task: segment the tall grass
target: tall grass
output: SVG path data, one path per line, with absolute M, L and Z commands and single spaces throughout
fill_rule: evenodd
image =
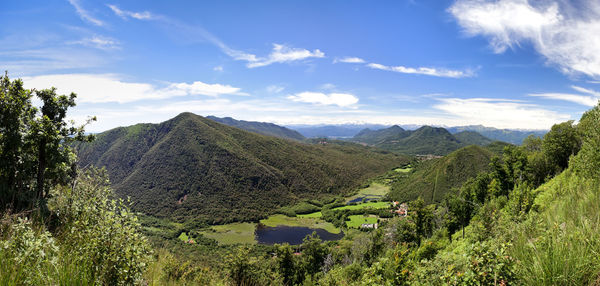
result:
M 555 178 L 552 186 L 546 189 L 540 194 L 542 201 L 540 205 L 540 212 L 532 212 L 527 221 L 516 227 L 516 235 L 512 249 L 512 255 L 519 260 L 518 274 L 525 285 L 584 285 L 597 284 L 600 280 L 600 185 L 598 181 L 582 178 L 566 170 L 562 175 Z M 553 197 L 553 200 L 544 199 L 544 197 Z

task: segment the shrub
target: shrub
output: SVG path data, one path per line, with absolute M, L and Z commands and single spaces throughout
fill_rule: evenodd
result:
M 56 188 L 53 193 L 53 198 L 49 203 L 49 207 L 58 217 L 61 221 L 60 237 L 63 242 L 66 251 L 73 254 L 74 259 L 82 262 L 89 262 L 90 271 L 95 279 L 102 284 L 114 285 L 131 284 L 139 280 L 148 263 L 151 251 L 146 239 L 141 233 L 141 226 L 134 215 L 121 199 L 111 199 L 112 192 L 108 185 L 108 180 L 104 170 L 91 169 L 81 174 L 74 187 L 64 187 Z

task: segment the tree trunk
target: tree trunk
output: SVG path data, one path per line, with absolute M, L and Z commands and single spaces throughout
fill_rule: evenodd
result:
M 46 144 L 46 140 L 42 139 L 39 144 L 38 163 L 37 186 L 37 196 L 39 200 L 43 199 L 44 195 L 44 179 L 46 164 L 46 149 L 45 151 Z

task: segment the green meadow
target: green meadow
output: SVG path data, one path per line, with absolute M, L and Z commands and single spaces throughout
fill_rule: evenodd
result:
M 336 234 L 341 232 L 341 229 L 335 227 L 332 223 L 326 222 L 317 218 L 303 217 L 289 217 L 281 214 L 278 214 L 267 217 L 269 218 L 261 220 L 260 221 L 263 225 L 271 227 L 282 226 L 297 226 L 313 228 L 320 228 L 332 233 Z
M 363 224 L 372 224 L 377 223 L 377 217 L 375 216 L 354 215 L 353 215 L 349 216 L 348 217 L 349 221 L 346 221 L 346 226 L 349 228 L 358 228 Z
M 204 236 L 208 238 L 215 239 L 220 244 L 237 244 L 241 243 L 250 244 L 256 244 L 255 236 L 254 231 L 255 233 L 256 223 L 230 223 L 232 224 L 219 225 L 211 226 L 210 230 L 201 232 L 200 233 Z

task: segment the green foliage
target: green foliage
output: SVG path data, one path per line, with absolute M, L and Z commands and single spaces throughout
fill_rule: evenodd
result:
M 578 131 L 582 138 L 582 147 L 580 152 L 573 159 L 573 166 L 575 171 L 580 173 L 589 178 L 600 177 L 600 104 L 588 111 L 583 115 L 577 127 Z
M 65 250 L 72 254 L 74 259 L 83 262 L 89 262 L 90 271 L 95 279 L 103 284 L 117 285 L 124 284 L 131 284 L 139 280 L 147 265 L 149 259 L 150 247 L 141 232 L 141 227 L 135 215 L 131 212 L 121 199 L 115 200 L 111 199 L 112 192 L 106 175 L 102 170 L 92 169 L 80 174 L 74 187 L 62 187 L 56 188 L 52 198 L 49 202 L 49 208 L 60 218 L 60 237 Z
M 52 273 L 58 269 L 58 253 L 59 249 L 50 233 L 44 230 L 36 231 L 33 227 L 32 223 L 26 219 L 19 218 L 15 223 L 5 226 L 2 236 L 3 240 L 0 241 L 0 282 L 8 282 L 15 285 L 20 284 L 26 284 L 31 285 L 44 283 Z
M 453 188 L 458 188 L 470 178 L 477 176 L 481 172 L 489 170 L 489 164 L 493 154 L 484 148 L 477 146 L 469 146 L 458 150 L 442 158 L 429 160 L 422 162 L 415 167 L 413 171 L 408 177 L 402 178 L 393 183 L 389 196 L 391 199 L 399 201 L 409 201 L 422 197 L 425 201 L 429 203 L 442 201 L 448 192 Z
M 69 184 L 73 179 L 75 164 L 75 156 L 69 145 L 73 141 L 89 141 L 94 137 L 84 135 L 83 126 L 79 127 L 74 126 L 74 122 L 67 123 L 65 119 L 68 109 L 75 106 L 76 95 L 72 92 L 69 96 L 63 95 L 57 95 L 55 88 L 40 90 L 27 90 L 23 88 L 23 82 L 19 80 L 10 81 L 7 75 L 0 77 L 0 211 L 10 209 L 17 211 L 32 207 L 36 203 L 43 208 L 50 189 L 57 184 Z M 40 110 L 32 106 L 31 101 L 34 94 L 43 102 Z
M 542 148 L 543 151 L 546 155 L 557 168 L 557 172 L 564 170 L 568 165 L 569 159 L 572 155 L 576 155 L 581 147 L 581 138 L 571 120 L 563 123 L 553 125 L 551 129 L 544 137 Z
M 384 154 L 372 148 L 352 144 L 341 146 L 336 144 L 324 145 L 310 145 L 256 134 L 220 124 L 190 113 L 185 113 L 160 124 L 143 124 L 110 130 L 98 135 L 93 143 L 78 145 L 80 165 L 92 164 L 106 167 L 117 193 L 122 196 L 130 196 L 134 202 L 133 209 L 158 217 L 167 217 L 177 221 L 194 220 L 220 224 L 235 221 L 255 221 L 265 217 L 282 206 L 292 205 L 310 199 L 323 199 L 346 193 L 356 188 L 366 179 L 407 162 L 407 158 L 390 154 Z
M 228 278 L 232 285 L 242 286 L 243 285 L 278 285 L 282 284 L 281 277 L 275 272 L 273 272 L 274 266 L 270 263 L 263 263 L 266 262 L 250 255 L 250 249 L 246 247 L 240 246 L 240 247 L 229 253 L 225 262 Z

